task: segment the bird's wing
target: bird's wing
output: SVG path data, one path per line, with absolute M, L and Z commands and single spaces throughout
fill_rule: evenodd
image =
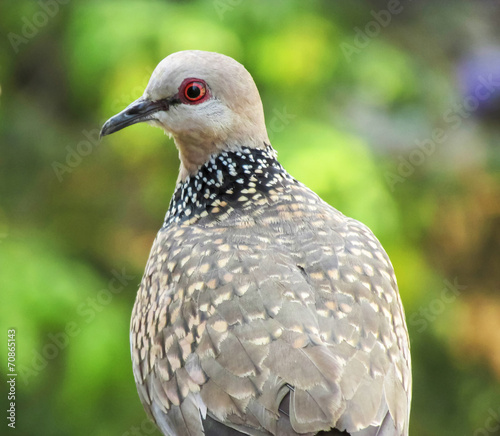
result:
M 236 226 L 234 222 L 210 228 L 210 239 L 202 226 L 178 226 L 160 233 L 153 247 L 136 305 L 131 328 L 134 372 L 141 399 L 165 434 L 198 436 L 203 434 L 203 419 L 207 416 L 245 434 L 256 435 L 314 434 L 333 426 L 357 436 L 406 435 L 410 382 L 408 344 L 403 315 L 392 267 L 384 251 L 369 229 L 356 221 L 338 217 L 327 208 L 321 213 L 314 211 L 315 223 L 302 210 L 300 224 L 286 228 L 279 217 L 261 215 L 251 224 L 247 217 Z M 282 208 L 278 213 L 294 213 L 298 210 L 291 206 Z M 282 226 L 270 232 L 268 226 Z

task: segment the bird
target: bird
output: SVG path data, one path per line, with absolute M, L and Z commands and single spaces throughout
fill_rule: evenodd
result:
M 243 65 L 228 56 L 213 52 L 189 50 L 169 54 L 154 70 L 143 95 L 103 124 L 101 138 L 141 121 L 160 128 L 173 139 L 179 153 L 180 167 L 177 182 L 163 223 L 153 243 L 133 309 L 130 327 L 132 366 L 138 393 L 146 412 L 165 436 L 301 435 L 408 436 L 411 390 L 410 347 L 404 312 L 393 268 L 383 247 L 367 226 L 341 213 L 292 176 L 280 165 L 267 133 L 262 102 L 255 81 Z

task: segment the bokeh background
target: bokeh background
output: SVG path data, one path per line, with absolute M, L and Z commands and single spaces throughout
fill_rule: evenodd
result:
M 10 430 L 3 416 L 0 433 L 26 435 L 158 435 L 139 403 L 131 369 L 128 332 L 131 309 L 153 239 L 162 222 L 176 179 L 178 163 L 176 147 L 160 130 L 138 124 L 98 142 L 98 132 L 103 122 L 141 95 L 155 65 L 168 54 L 187 48 L 222 52 L 242 62 L 255 78 L 263 99 L 270 137 L 283 165 L 335 207 L 369 225 L 382 242 L 393 261 L 405 306 L 412 347 L 414 380 L 411 434 L 417 436 L 500 435 L 500 45 L 500 4 L 496 1 L 373 0 L 341 2 L 319 0 L 99 1 L 38 0 L 0 3 L 0 316 L 0 386 L 2 411 L 6 405 L 7 328 L 17 330 L 17 430 Z

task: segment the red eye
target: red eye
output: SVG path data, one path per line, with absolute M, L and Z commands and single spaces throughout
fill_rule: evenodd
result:
M 206 87 L 204 83 L 199 81 L 192 81 L 187 83 L 184 89 L 184 95 L 187 100 L 193 102 L 200 101 L 205 96 L 206 92 Z

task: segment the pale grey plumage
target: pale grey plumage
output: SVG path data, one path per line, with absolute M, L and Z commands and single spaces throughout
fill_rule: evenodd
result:
M 354 436 L 407 436 L 411 386 L 409 344 L 403 311 L 392 266 L 380 243 L 366 226 L 341 214 L 289 175 L 276 160 L 276 154 L 268 143 L 260 99 L 250 74 L 237 62 L 220 54 L 189 51 L 168 56 L 157 68 L 142 99 L 102 127 L 105 135 L 135 122 L 148 120 L 172 134 L 180 151 L 181 175 L 162 228 L 154 242 L 132 316 L 131 341 L 134 374 L 144 408 L 166 435 L 240 434 L 257 435 L 279 435 L 350 434 Z M 183 82 L 195 78 L 206 82 L 208 97 L 199 104 L 182 103 Z M 147 104 L 161 108 L 145 114 Z

